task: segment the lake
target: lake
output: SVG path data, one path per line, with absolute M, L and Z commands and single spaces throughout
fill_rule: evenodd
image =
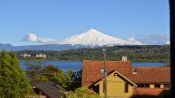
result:
M 42 65 L 42 66 L 46 66 L 51 64 L 52 65 L 56 66 L 58 68 L 63 69 L 65 72 L 69 69 L 73 69 L 71 70 L 76 71 L 81 70 L 82 66 L 82 61 L 41 61 Z M 131 62 L 132 66 L 161 66 L 168 65 L 166 63 L 152 62 L 132 62 L 132 64 Z M 20 66 L 25 70 L 27 66 L 26 67 L 27 63 L 25 60 L 21 60 L 20 62 Z

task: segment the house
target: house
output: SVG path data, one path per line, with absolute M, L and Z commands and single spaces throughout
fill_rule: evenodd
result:
M 38 95 L 42 95 L 43 97 L 41 98 L 61 98 L 61 97 L 65 91 L 64 87 L 63 89 L 60 85 L 58 85 L 55 83 L 51 81 L 46 81 L 44 82 L 33 82 L 32 85 L 34 90 Z
M 36 54 L 36 57 L 39 58 L 46 58 L 46 54 L 39 53 L 41 54 Z
M 21 55 L 22 57 L 26 58 L 27 57 L 31 57 L 31 55 L 26 53 L 25 53 Z
M 106 62 L 107 66 L 106 71 L 107 69 L 107 96 L 111 97 L 112 98 L 128 98 L 133 95 L 159 95 L 163 90 L 171 88 L 170 87 L 170 67 L 135 67 L 131 66 L 131 62 L 126 60 L 122 61 L 108 61 Z M 82 86 L 85 86 L 93 90 L 99 94 L 100 96 L 104 96 L 104 61 L 86 60 L 83 61 L 82 76 Z

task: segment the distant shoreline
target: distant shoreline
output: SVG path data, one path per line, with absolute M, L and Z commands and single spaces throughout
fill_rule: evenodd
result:
M 170 63 L 170 60 L 168 59 L 154 60 L 147 59 L 143 60 L 145 59 L 139 60 L 132 59 L 134 60 L 129 60 L 127 61 L 136 62 L 144 62 L 157 63 Z M 32 58 L 34 59 L 18 59 L 21 60 L 29 60 L 27 61 L 33 60 L 46 61 L 66 61 L 64 62 L 68 61 L 81 62 L 84 60 L 62 60 L 56 59 L 58 60 L 54 59 L 38 59 Z M 121 61 L 119 60 L 108 60 L 111 61 Z M 87 59 L 90 60 L 94 60 L 92 59 Z
M 122 56 L 126 56 L 128 60 L 130 60 L 133 62 L 158 62 L 169 63 L 170 61 L 170 46 L 163 45 L 165 46 L 121 46 L 107 47 L 95 48 L 91 49 L 87 48 L 71 50 L 61 51 L 43 51 L 33 50 L 20 51 L 16 52 L 18 57 L 18 59 L 31 59 L 36 60 L 34 59 L 40 60 L 57 61 L 74 61 L 91 60 L 103 60 L 103 58 L 102 49 L 106 49 L 107 53 L 107 60 L 115 61 L 118 60 L 120 61 L 122 57 Z M 37 54 L 42 54 L 47 56 L 42 58 L 40 57 L 36 57 Z M 30 57 L 26 57 L 22 56 L 25 54 L 30 55 Z

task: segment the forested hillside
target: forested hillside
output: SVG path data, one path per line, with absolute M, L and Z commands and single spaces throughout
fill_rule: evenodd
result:
M 168 45 L 149 45 L 144 46 L 117 46 L 111 47 L 93 48 L 87 48 L 77 49 L 62 51 L 36 51 L 32 50 L 19 51 L 17 52 L 18 56 L 21 59 L 25 59 L 19 55 L 24 53 L 28 53 L 32 55 L 34 55 L 38 53 L 43 53 L 47 55 L 46 61 L 47 60 L 82 60 L 87 59 L 98 60 L 102 60 L 103 58 L 102 49 L 107 49 L 107 60 L 121 60 L 122 55 L 123 56 L 127 56 L 129 60 L 134 61 L 138 61 L 155 62 L 169 62 L 170 56 L 170 46 Z M 33 56 L 32 59 L 35 59 Z

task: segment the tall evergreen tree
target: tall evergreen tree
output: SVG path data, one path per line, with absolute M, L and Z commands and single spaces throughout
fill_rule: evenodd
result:
M 7 52 L 3 50 L 4 51 L 0 52 L 0 98 L 22 98 L 26 95 L 25 94 L 29 93 L 31 89 L 28 78 L 26 76 L 22 69 L 20 68 L 18 58 L 17 60 L 15 52 L 13 52 L 7 53 Z

